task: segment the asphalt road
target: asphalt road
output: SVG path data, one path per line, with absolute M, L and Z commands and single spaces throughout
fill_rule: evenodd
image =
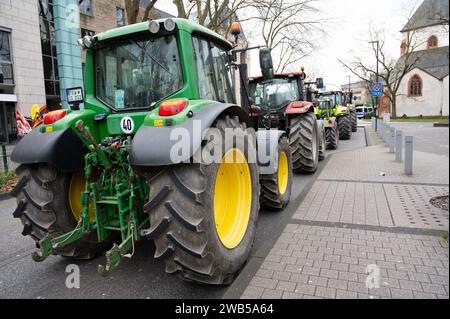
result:
M 15 207 L 15 200 L 0 201 L 0 298 L 59 298 L 63 299 L 76 298 L 184 298 L 188 299 L 221 298 L 229 287 L 217 287 L 186 283 L 180 280 L 177 276 L 169 275 L 164 272 L 164 264 L 153 259 L 154 247 L 153 243 L 145 240 L 138 244 L 134 257 L 130 260 L 124 260 L 109 278 L 104 278 L 97 274 L 97 265 L 104 262 L 104 257 L 85 262 L 75 262 L 80 268 L 80 289 L 68 289 L 65 284 L 68 273 L 65 272 L 67 266 L 73 262 L 57 256 L 51 256 L 41 264 L 33 262 L 30 255 L 35 249 L 34 243 L 30 238 L 21 236 L 22 226 L 20 221 L 12 218 L 12 212 Z M 289 214 L 293 212 L 298 204 L 296 200 L 305 188 L 317 176 L 311 175 L 295 175 L 293 182 L 292 203 L 286 211 L 277 213 L 261 210 L 253 252 L 257 251 L 268 239 L 279 235 L 280 225 L 286 218 L 282 214 Z M 365 146 L 364 130 L 360 129 L 353 137 L 352 141 L 341 141 L 339 152 Z

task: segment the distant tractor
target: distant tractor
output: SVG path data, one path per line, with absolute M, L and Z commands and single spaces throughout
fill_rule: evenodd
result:
M 43 261 L 52 254 L 77 259 L 90 259 L 107 249 L 106 264 L 98 267 L 99 274 L 106 276 L 118 266 L 122 258 L 132 258 L 137 241 L 147 238 L 155 242 L 155 257 L 164 261 L 166 273 L 178 274 L 184 280 L 216 285 L 230 284 L 247 260 L 254 241 L 260 205 L 260 188 L 268 186 L 282 195 L 283 202 L 277 208 L 284 208 L 289 200 L 291 180 L 290 151 L 287 132 L 276 129 L 254 133 L 252 119 L 244 109 L 237 105 L 231 80 L 232 68 L 236 68 L 234 45 L 211 30 L 187 20 L 171 18 L 144 22 L 82 38 L 78 42 L 86 52 L 85 80 L 84 87 L 66 89 L 71 108 L 46 113 L 40 125 L 18 143 L 12 155 L 12 160 L 21 165 L 17 170 L 19 182 L 11 193 L 18 200 L 13 216 L 23 223 L 23 235 L 30 236 L 39 248 L 32 256 L 35 261 Z M 309 130 L 304 142 L 311 148 L 315 146 L 318 127 L 308 114 L 306 122 L 296 120 Z M 306 166 L 315 169 L 314 157 L 308 148 Z M 260 157 L 258 150 L 268 150 L 264 157 Z
M 323 149 L 320 147 L 323 142 L 323 133 L 321 122 L 318 122 L 314 112 L 314 107 L 311 98 L 308 98 L 308 93 L 307 86 L 313 84 L 305 82 L 306 75 L 303 71 L 283 74 L 278 74 L 254 78 L 250 78 L 249 83 L 251 102 L 251 114 L 256 126 L 267 129 L 278 129 L 287 132 L 292 155 L 293 168 L 295 173 L 313 173 L 317 170 L 319 161 L 324 158 Z M 320 89 L 323 85 L 322 78 L 313 83 Z M 264 55 L 259 58 L 264 60 Z M 264 54 L 264 49 L 260 52 Z
M 337 123 L 339 130 L 339 139 L 344 140 L 350 140 L 352 135 L 353 129 L 352 118 L 352 114 L 349 109 L 346 105 L 345 97 L 342 91 L 330 91 L 320 93 L 320 98 L 329 100 L 333 109 L 333 114 L 337 119 Z
M 352 132 L 357 132 L 358 130 L 358 119 L 357 115 L 356 106 L 354 102 L 356 98 L 353 94 L 354 93 L 350 91 L 345 93 L 344 96 L 345 105 L 348 109 L 351 117 L 352 128 Z
M 338 122 L 337 118 L 335 114 L 335 109 L 332 104 L 331 100 L 327 98 L 321 98 L 315 102 L 316 106 L 315 111 L 316 116 L 323 122 L 324 131 L 326 148 L 328 150 L 336 150 L 339 144 L 340 138 Z

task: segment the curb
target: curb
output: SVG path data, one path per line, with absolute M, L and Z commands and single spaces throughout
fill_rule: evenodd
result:
M 11 193 L 0 193 L 0 201 L 1 201 L 7 200 L 13 198 L 10 194 Z

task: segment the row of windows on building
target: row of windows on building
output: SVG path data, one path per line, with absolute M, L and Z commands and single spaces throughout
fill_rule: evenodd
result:
M 438 38 L 434 35 L 433 35 L 429 37 L 427 41 L 427 49 L 433 49 L 438 47 Z M 406 52 L 407 54 L 407 44 L 406 40 L 403 40 L 401 46 L 401 53 L 403 56 Z

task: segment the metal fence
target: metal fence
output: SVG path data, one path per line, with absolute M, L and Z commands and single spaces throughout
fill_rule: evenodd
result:
M 11 161 L 11 154 L 15 146 L 13 145 L 6 145 L 2 144 L 1 147 L 1 155 L 0 172 L 14 171 L 17 167 L 18 165 L 15 163 Z

